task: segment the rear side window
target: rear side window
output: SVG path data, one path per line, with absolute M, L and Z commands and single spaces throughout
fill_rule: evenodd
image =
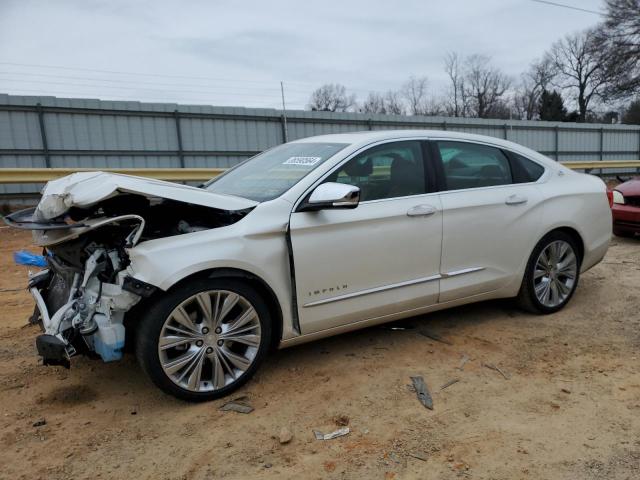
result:
M 516 183 L 522 183 L 535 182 L 541 177 L 544 172 L 544 167 L 514 152 L 508 152 L 512 160 L 512 166 L 514 181 Z
M 453 190 L 511 184 L 513 180 L 509 160 L 500 149 L 483 145 L 463 142 L 443 141 L 436 142 L 442 161 L 447 190 Z

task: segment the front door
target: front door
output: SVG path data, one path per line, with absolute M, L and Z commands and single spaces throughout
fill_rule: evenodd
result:
M 327 177 L 325 181 L 339 182 L 358 186 L 361 191 L 361 202 L 357 208 L 348 210 L 330 209 L 313 212 L 296 212 L 291 215 L 290 229 L 295 271 L 298 311 L 302 333 L 306 334 L 351 323 L 427 306 L 437 302 L 439 291 L 439 274 L 442 232 L 441 202 L 437 193 L 429 193 L 431 180 L 425 171 L 422 141 L 398 141 L 375 146 L 349 160 Z

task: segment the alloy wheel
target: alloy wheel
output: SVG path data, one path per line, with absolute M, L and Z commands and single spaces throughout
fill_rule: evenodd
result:
M 572 246 L 564 240 L 555 240 L 546 246 L 540 253 L 535 265 L 533 278 L 535 294 L 539 302 L 546 307 L 552 308 L 561 304 L 570 296 L 575 284 L 578 266 L 577 258 Z
M 220 389 L 240 378 L 252 365 L 259 350 L 261 339 L 261 326 L 259 317 L 254 307 L 246 298 L 234 292 L 223 290 L 209 290 L 192 295 L 177 306 L 166 319 L 160 332 L 158 351 L 161 366 L 164 372 L 171 381 L 180 387 L 193 392 L 208 392 Z

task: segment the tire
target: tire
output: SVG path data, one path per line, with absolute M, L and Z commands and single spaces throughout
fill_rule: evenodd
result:
M 552 231 L 539 241 L 529 258 L 517 300 L 520 307 L 530 312 L 540 314 L 550 314 L 561 310 L 570 300 L 574 293 L 579 281 L 581 260 L 580 251 L 575 239 L 571 236 L 561 231 Z M 560 262 L 554 259 L 560 254 Z M 548 261 L 545 264 L 545 257 Z
M 263 360 L 271 342 L 272 322 L 266 303 L 251 285 L 236 278 L 197 278 L 169 292 L 150 307 L 139 323 L 136 338 L 136 354 L 139 364 L 154 384 L 166 393 L 186 401 L 206 401 L 222 397 L 236 390 L 249 380 Z

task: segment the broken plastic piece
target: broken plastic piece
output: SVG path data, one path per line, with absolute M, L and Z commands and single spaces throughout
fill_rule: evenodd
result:
M 491 369 L 501 374 L 504 378 L 504 379 L 508 380 L 510 379 L 510 375 L 495 365 L 494 364 L 486 363 L 482 363 L 483 366 L 487 368 Z
M 411 379 L 417 395 L 418 400 L 428 409 L 433 410 L 433 400 L 430 394 L 422 376 L 411 377 Z
M 460 380 L 456 378 L 447 382 L 440 387 L 440 389 L 441 391 L 459 382 Z
M 219 410 L 226 411 L 234 411 L 240 413 L 246 414 L 251 413 L 254 409 L 252 406 L 245 403 L 235 401 L 231 401 L 224 404 Z
M 47 266 L 46 260 L 44 256 L 35 254 L 24 250 L 19 250 L 21 251 L 14 252 L 14 262 L 19 265 L 32 266 L 43 268 Z
M 54 365 L 62 366 L 68 369 L 70 368 L 70 356 L 67 350 L 67 347 L 61 339 L 52 335 L 43 334 L 36 337 L 36 345 L 38 353 L 43 359 L 43 365 Z
M 463 371 L 464 369 L 464 367 L 469 360 L 470 362 L 470 357 L 465 354 L 463 354 L 461 358 L 460 362 L 457 368 L 459 369 L 457 370 Z
M 330 433 L 324 434 L 321 431 L 313 430 L 314 435 L 317 440 L 329 440 L 346 435 L 350 433 L 349 427 L 344 427 Z
M 424 329 L 419 331 L 420 334 L 426 337 L 439 342 L 449 345 L 453 345 L 453 343 L 439 335 L 439 334 Z

